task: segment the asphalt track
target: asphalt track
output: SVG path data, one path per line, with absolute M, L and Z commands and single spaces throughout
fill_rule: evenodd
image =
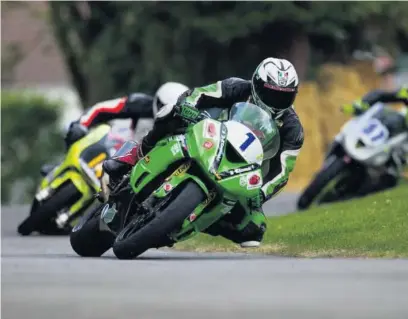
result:
M 255 256 L 240 254 L 203 254 L 181 253 L 168 250 L 153 250 L 132 261 L 117 261 L 110 252 L 100 259 L 82 259 L 76 256 L 71 249 L 67 238 L 61 237 L 46 238 L 37 236 L 23 238 L 16 235 L 15 230 L 18 223 L 26 213 L 27 207 L 2 208 L 2 307 L 2 319 L 37 318 L 79 319 L 164 318 L 204 318 L 249 318 L 316 319 L 331 318 L 408 319 L 408 260 L 303 259 Z M 275 212 L 282 213 L 290 209 L 290 195 L 275 202 Z

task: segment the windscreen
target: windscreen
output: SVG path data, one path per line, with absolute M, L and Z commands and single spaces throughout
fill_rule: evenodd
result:
M 256 105 L 248 102 L 241 102 L 233 105 L 230 111 L 230 120 L 238 122 L 246 126 L 258 137 L 262 144 L 264 153 L 264 159 L 269 159 L 276 155 L 279 149 L 280 143 L 280 137 L 278 129 L 270 114 Z

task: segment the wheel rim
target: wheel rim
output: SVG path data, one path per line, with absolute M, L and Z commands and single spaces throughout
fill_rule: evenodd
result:
M 131 236 L 137 232 L 145 226 L 154 218 L 154 214 L 152 213 L 148 213 L 146 214 L 141 214 L 136 216 L 123 230 L 118 237 L 118 241 L 125 239 Z

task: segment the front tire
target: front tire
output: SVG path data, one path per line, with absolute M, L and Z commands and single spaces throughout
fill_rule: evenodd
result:
M 170 203 L 163 211 L 159 211 L 153 219 L 145 225 L 133 232 L 135 225 L 135 218 L 119 233 L 113 245 L 113 251 L 117 258 L 122 259 L 133 259 L 149 249 L 157 246 L 165 236 L 169 234 L 182 224 L 183 222 L 205 198 L 205 195 L 200 187 L 195 183 L 189 180 L 181 191 Z
M 332 181 L 338 176 L 343 173 L 348 169 L 347 165 L 341 158 L 337 158 L 333 163 L 322 170 L 318 173 L 314 179 L 308 186 L 304 191 L 298 200 L 297 204 L 298 210 L 304 210 L 308 208 L 319 196 L 322 192 L 328 185 Z
M 33 231 L 41 230 L 42 226 L 46 227 L 55 216 L 57 212 L 71 205 L 77 197 L 79 192 L 76 188 L 73 183 L 69 183 L 64 185 L 57 189 L 55 193 L 48 199 L 43 203 L 34 209 L 32 213 L 19 225 L 17 230 L 20 235 L 25 236 L 30 235 Z
M 101 256 L 112 247 L 115 237 L 110 231 L 102 231 L 100 228 L 100 215 L 105 204 L 101 204 L 82 218 L 79 222 L 73 229 L 70 235 L 70 243 L 73 250 L 81 257 L 99 257 Z

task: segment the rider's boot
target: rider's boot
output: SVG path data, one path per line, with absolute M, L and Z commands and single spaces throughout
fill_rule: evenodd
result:
M 204 233 L 214 236 L 221 236 L 234 242 L 240 245 L 242 248 L 259 247 L 264 235 L 266 231 L 266 220 L 264 215 L 261 211 L 257 212 L 254 212 L 250 215 L 243 216 L 243 210 L 239 207 L 234 207 L 232 211 L 217 222 L 206 229 Z
M 115 184 L 127 173 L 131 170 L 131 169 L 138 161 L 144 157 L 142 150 L 141 143 L 133 142 L 126 142 L 129 143 L 133 143 L 133 147 L 130 148 L 126 153 L 122 154 L 116 155 L 104 161 L 103 166 L 104 171 L 108 174 L 112 183 Z
M 224 221 L 220 221 L 212 225 L 203 232 L 212 236 L 221 236 L 238 244 L 243 248 L 259 247 L 262 241 L 264 234 L 266 230 L 266 224 L 264 223 L 258 225 L 250 221 L 243 229 L 239 230 L 237 229 L 236 225 Z
M 109 176 L 113 183 L 120 181 L 123 175 L 129 172 L 131 168 L 151 150 L 154 146 L 154 145 L 174 128 L 174 120 L 166 117 L 161 117 L 157 117 L 153 129 L 148 132 L 142 139 L 140 142 L 130 141 L 126 142 L 118 152 L 111 158 L 105 161 L 103 165 L 104 170 Z M 133 144 L 133 147 L 129 147 L 128 143 Z

